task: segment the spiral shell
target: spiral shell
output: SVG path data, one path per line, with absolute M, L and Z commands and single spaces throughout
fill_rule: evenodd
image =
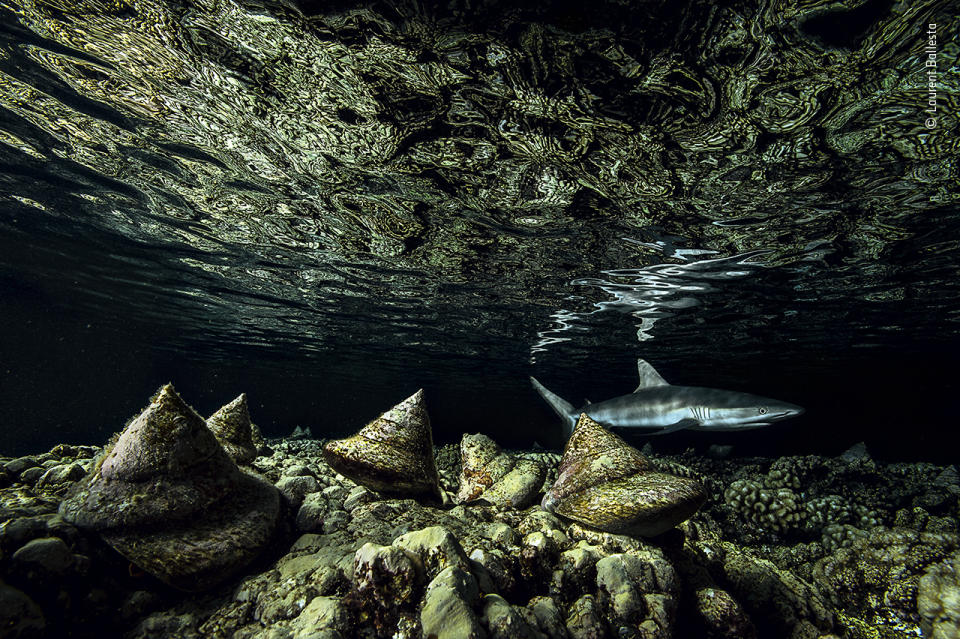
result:
M 432 433 L 423 398 L 423 389 L 386 412 L 351 437 L 328 442 L 323 449 L 324 458 L 333 469 L 356 482 L 379 492 L 388 494 L 440 498 L 439 479 L 433 453 Z
M 504 452 L 500 448 L 491 438 L 481 434 L 470 435 L 465 433 L 461 441 L 461 455 L 462 461 L 459 490 L 456 500 L 460 504 L 481 499 L 497 506 L 523 509 L 531 504 L 539 492 L 543 484 L 546 472 L 544 466 L 536 460 L 522 459 Z
M 650 461 L 638 451 L 582 413 L 579 420 L 565 448 L 557 479 L 541 501 L 544 509 L 606 532 L 642 536 L 653 536 L 664 532 L 693 515 L 707 497 L 703 486 L 696 480 L 655 471 Z
M 90 475 L 77 484 L 60 506 L 61 517 L 77 526 L 98 531 L 107 542 L 137 566 L 176 588 L 191 591 L 207 589 L 229 578 L 255 558 L 271 538 L 279 516 L 279 494 L 273 486 L 255 474 L 241 471 L 220 445 L 203 420 L 168 384 L 153 398 L 149 406 L 127 426 Z
M 253 440 L 253 433 L 246 394 L 243 393 L 235 399 L 222 407 L 206 420 L 206 425 L 215 436 L 229 456 L 238 464 L 248 464 L 256 458 L 257 450 Z

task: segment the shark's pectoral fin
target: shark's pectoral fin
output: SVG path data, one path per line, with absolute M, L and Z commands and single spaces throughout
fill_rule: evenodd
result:
M 663 435 L 671 433 L 698 425 L 700 423 L 695 419 L 687 418 L 669 425 L 659 431 L 650 434 L 653 435 Z
M 658 386 L 668 386 L 669 384 L 649 363 L 642 359 L 637 359 L 639 384 L 635 392 L 648 388 Z

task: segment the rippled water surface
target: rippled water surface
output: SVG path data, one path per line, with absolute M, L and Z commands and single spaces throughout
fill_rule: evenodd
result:
M 957 407 L 953 377 L 960 322 L 957 208 L 960 17 L 946 1 L 621 2 L 555 3 L 521 10 L 509 2 L 371 3 L 293 1 L 0 0 L 0 277 L 7 309 L 4 446 L 87 436 L 98 443 L 169 377 L 200 410 L 211 411 L 241 390 L 260 394 L 258 421 L 278 435 L 298 423 L 340 434 L 423 384 L 430 388 L 435 423 L 446 434 L 482 429 L 526 445 L 556 425 L 526 383 L 531 373 L 576 403 L 578 394 L 600 399 L 632 390 L 635 358 L 646 357 L 671 380 L 765 392 L 812 407 L 783 445 L 840 446 L 884 426 L 888 448 L 901 427 L 927 429 L 918 451 L 932 449 Z M 930 46 L 935 60 L 936 109 L 928 104 Z

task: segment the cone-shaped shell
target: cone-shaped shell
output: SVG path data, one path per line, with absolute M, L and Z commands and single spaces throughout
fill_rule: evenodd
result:
M 279 514 L 279 495 L 276 489 L 260 477 L 240 471 L 199 416 L 169 385 L 164 386 L 140 415 L 131 421 L 89 476 L 77 484 L 60 506 L 60 513 L 69 523 L 99 531 L 108 543 L 135 564 L 174 587 L 193 591 L 205 589 L 230 577 L 259 554 L 273 534 Z
M 356 482 L 379 492 L 398 495 L 440 497 L 439 478 L 434 460 L 432 434 L 423 398 L 423 389 L 413 395 L 383 414 L 351 437 L 328 442 L 323 450 L 324 458 L 333 469 Z
M 248 464 L 256 458 L 257 450 L 253 440 L 252 427 L 246 394 L 242 393 L 239 397 L 222 407 L 206 420 L 206 424 L 227 453 L 238 464 Z
M 142 413 L 131 421 L 98 466 L 61 505 L 61 514 L 69 521 L 79 526 L 99 530 L 121 526 L 145 526 L 183 517 L 205 509 L 233 489 L 239 477 L 239 471 L 197 413 L 182 400 L 170 383 L 161 389 Z
M 582 413 L 566 447 L 560 465 L 558 478 L 543 499 L 542 506 L 547 510 L 603 531 L 640 536 L 653 536 L 666 531 L 693 515 L 706 498 L 705 490 L 697 480 L 654 471 L 649 460 L 638 451 Z
M 280 509 L 280 498 L 278 490 L 263 478 L 251 472 L 240 472 L 235 489 L 203 512 L 188 518 L 145 529 L 110 529 L 101 533 L 107 542 L 130 561 L 167 584 L 184 591 L 195 592 L 209 589 L 234 576 L 258 556 L 270 543 L 278 521 Z

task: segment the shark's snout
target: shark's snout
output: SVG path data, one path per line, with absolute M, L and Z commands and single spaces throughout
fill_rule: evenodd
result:
M 787 403 L 784 402 L 776 406 L 773 411 L 773 419 L 784 419 L 798 416 L 804 414 L 805 410 L 803 407 Z

